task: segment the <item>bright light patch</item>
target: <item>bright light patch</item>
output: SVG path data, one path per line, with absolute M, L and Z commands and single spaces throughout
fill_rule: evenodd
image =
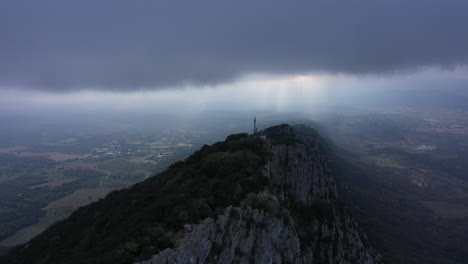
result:
M 234 82 L 220 85 L 199 87 L 187 86 L 162 90 L 152 90 L 150 86 L 144 91 L 123 92 L 100 91 L 96 89 L 66 93 L 58 93 L 12 88 L 0 88 L 0 110 L 4 113 L 25 113 L 41 110 L 64 111 L 68 110 L 77 111 L 86 110 L 137 111 L 191 113 L 210 110 L 249 111 L 263 110 L 284 112 L 283 111 L 305 112 L 312 111 L 314 106 L 322 105 L 346 104 L 351 105 L 378 98 L 387 91 L 413 89 L 424 89 L 431 85 L 448 86 L 452 80 L 468 80 L 468 67 L 460 67 L 452 70 L 429 69 L 404 76 L 371 76 L 361 77 L 342 75 L 323 75 L 311 74 L 289 75 L 264 75 L 260 74 L 245 76 Z

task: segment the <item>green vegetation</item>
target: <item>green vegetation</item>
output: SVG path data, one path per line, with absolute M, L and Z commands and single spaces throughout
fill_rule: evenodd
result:
M 261 139 L 245 134 L 231 135 L 223 142 L 219 142 L 210 146 L 206 145 L 183 162 L 177 162 L 164 172 L 135 185 L 131 188 L 112 192 L 103 200 L 77 210 L 67 219 L 54 225 L 30 242 L 27 247 L 20 246 L 13 250 L 5 259 L 8 263 L 130 263 L 134 261 L 143 260 L 163 249 L 172 246 L 171 235 L 182 228 L 183 224 L 196 223 L 209 216 L 218 214 L 227 205 L 238 205 L 250 193 L 258 193 L 268 185 L 268 181 L 261 173 L 260 169 L 270 159 L 272 154 Z M 265 206 L 260 199 L 249 196 L 249 200 L 259 206 Z
M 28 157 L 20 158 L 12 154 L 0 153 L 0 168 L 2 168 L 0 171 L 0 175 L 6 175 L 29 172 L 34 170 L 38 170 L 47 168 L 57 164 L 57 162 L 47 158 L 43 157 Z
M 141 156 L 136 156 L 128 159 L 129 162 L 137 164 L 146 163 L 154 164 L 155 162 L 153 156 L 154 158 L 154 155 L 152 154 L 147 154 L 149 155 Z M 153 157 L 153 160 L 150 159 L 152 159 Z
M 259 195 L 255 193 L 248 193 L 246 197 L 246 204 L 253 208 L 255 208 L 263 210 L 272 214 L 275 214 L 277 211 L 277 209 L 272 202 L 265 197 L 261 195 Z
M 28 241 L 35 236 L 39 234 L 52 224 L 55 222 L 63 219 L 71 214 L 74 208 L 53 208 L 46 211 L 45 215 L 40 218 L 39 221 L 32 225 L 26 227 L 16 232 L 14 235 L 7 238 L 0 242 L 0 246 L 11 247 L 20 244 L 25 242 L 23 241 Z
M 282 125 L 275 126 L 265 129 L 265 133 L 267 137 L 272 143 L 274 145 L 284 144 L 289 145 L 291 145 L 302 142 L 298 139 L 297 139 L 292 127 L 286 124 L 282 124 Z
M 376 166 L 383 167 L 405 169 L 409 167 L 400 164 L 394 160 L 391 159 L 387 157 L 375 157 L 375 156 L 370 159 L 374 161 Z
M 75 189 L 97 186 L 102 175 L 100 172 L 82 169 L 81 168 L 65 169 L 59 167 L 58 162 L 42 157 L 19 157 L 9 153 L 7 154 L 0 154 L 0 191 L 1 195 L 0 216 L 0 244 L 5 244 L 12 245 L 7 241 L 17 241 L 16 239 L 4 240 L 12 236 L 18 231 L 22 230 L 28 227 L 33 227 L 46 213 L 41 209 L 51 202 L 72 193 Z M 52 183 L 63 181 L 63 184 L 55 185 Z M 21 237 L 27 237 L 22 234 Z

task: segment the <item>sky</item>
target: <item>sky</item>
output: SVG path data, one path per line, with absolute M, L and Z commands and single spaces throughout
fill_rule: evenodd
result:
M 71 108 L 82 109 L 141 109 L 190 111 L 222 108 L 235 109 L 307 110 L 310 104 L 363 104 L 364 98 L 377 104 L 384 102 L 387 94 L 400 94 L 402 99 L 410 90 L 412 95 L 437 90 L 437 95 L 456 94 L 468 88 L 468 2 L 460 0 L 440 1 L 424 0 L 402 1 L 351 0 L 347 1 L 282 1 L 278 0 L 198 1 L 51 0 L 3 0 L 0 5 L 0 112 L 9 114 Z

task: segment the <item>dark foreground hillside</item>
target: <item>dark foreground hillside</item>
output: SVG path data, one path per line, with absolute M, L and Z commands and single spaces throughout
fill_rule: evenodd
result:
M 353 219 L 340 204 L 335 181 L 328 168 L 318 135 L 308 127 L 283 125 L 270 128 L 256 136 L 244 134 L 231 135 L 223 142 L 204 147 L 182 162 L 175 163 L 166 171 L 128 189 L 112 192 L 104 199 L 76 211 L 69 218 L 57 223 L 25 245 L 18 246 L 2 259 L 2 263 L 130 263 L 142 261 L 146 263 L 362 263 L 379 263 L 378 255 L 367 242 L 366 238 Z

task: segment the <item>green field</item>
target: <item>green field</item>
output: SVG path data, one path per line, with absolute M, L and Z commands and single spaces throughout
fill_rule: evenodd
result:
M 67 217 L 73 212 L 73 208 L 61 208 L 59 209 L 53 209 L 47 210 L 47 214 L 42 217 L 39 220 L 36 224 L 29 226 L 18 231 L 13 235 L 1 241 L 0 242 L 0 246 L 11 247 L 23 243 L 25 243 L 35 236 L 39 234 L 52 224 L 58 221 Z
M 84 206 L 105 197 L 113 189 L 107 189 L 87 188 L 85 189 L 80 189 L 69 195 L 55 201 L 43 208 L 46 213 L 43 217 L 40 218 L 38 222 L 30 226 L 24 228 L 18 231 L 13 235 L 0 242 L 0 246 L 10 247 L 18 244 L 25 243 L 43 231 L 52 224 L 67 217 L 75 210 L 79 207 Z
M 370 157 L 370 158 L 374 163 L 376 166 L 383 167 L 394 168 L 403 169 L 407 169 L 408 167 L 397 162 L 396 161 L 386 157 L 382 157 L 378 156 L 377 157 L 373 156 L 375 157 Z
M 105 188 L 86 188 L 84 189 L 80 189 L 69 195 L 53 202 L 46 206 L 44 209 L 49 210 L 47 209 L 68 208 L 77 208 L 89 204 L 98 200 L 105 197 L 113 189 Z
M 129 158 L 128 161 L 135 164 L 147 163 L 151 164 L 155 164 L 156 162 L 154 160 L 154 155 L 152 154 L 147 154 L 149 155 L 141 156 L 137 156 Z

